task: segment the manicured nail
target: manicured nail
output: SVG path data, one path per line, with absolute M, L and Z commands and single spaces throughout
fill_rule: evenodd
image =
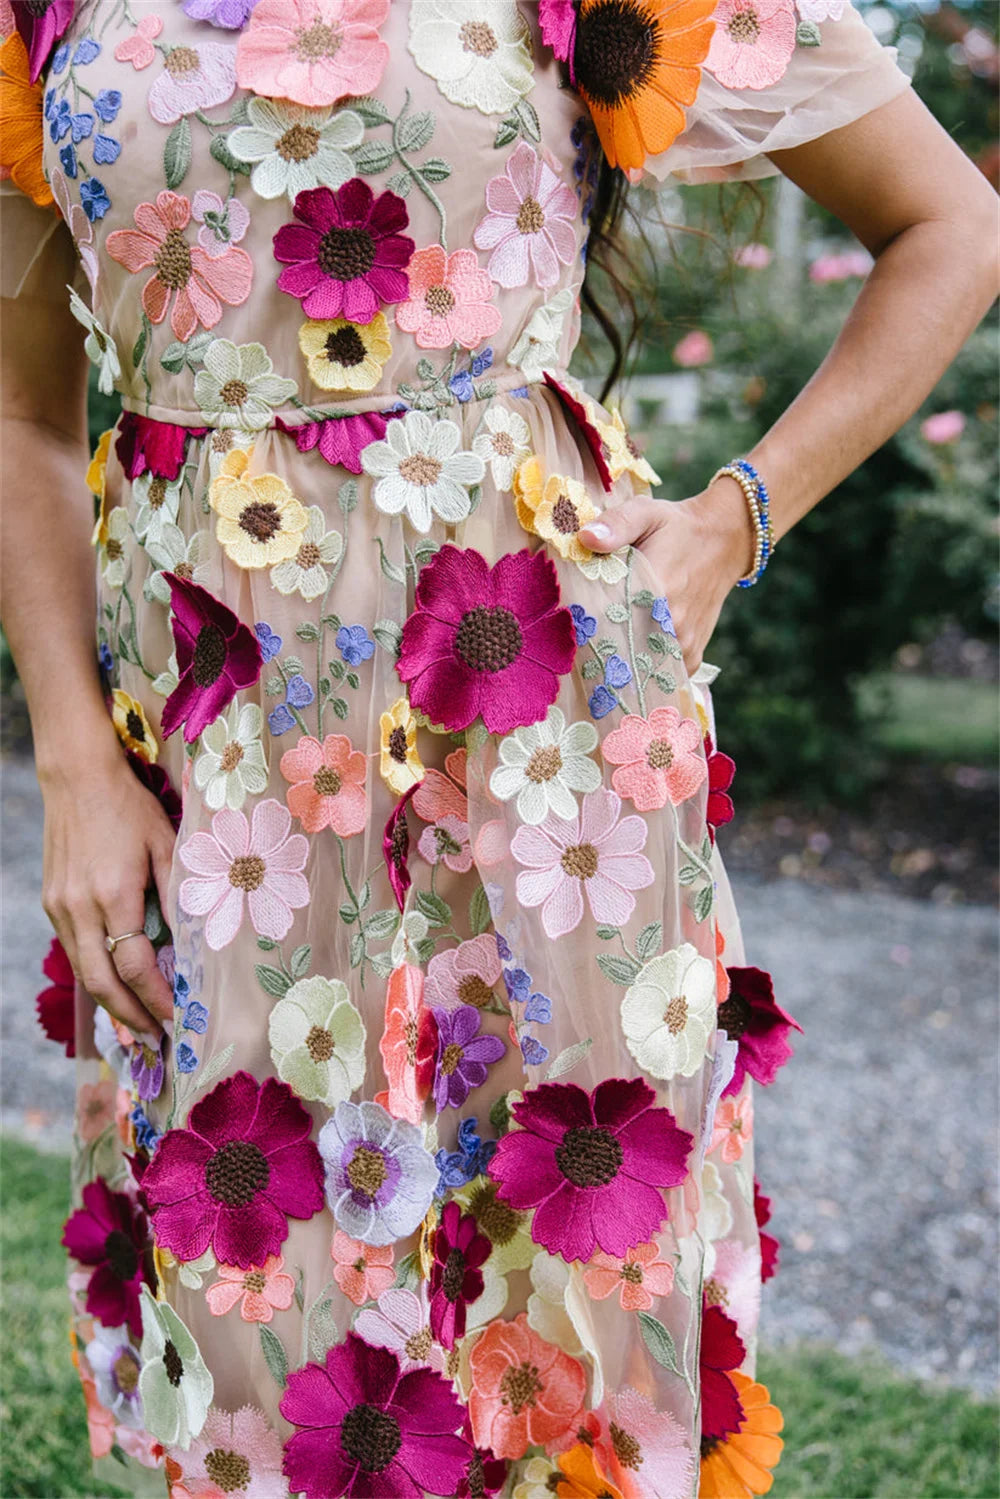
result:
M 599 521 L 588 524 L 584 529 L 596 540 L 602 543 L 610 542 L 612 535 L 610 527 L 602 522 Z

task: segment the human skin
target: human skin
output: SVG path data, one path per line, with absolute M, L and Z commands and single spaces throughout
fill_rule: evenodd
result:
M 86 364 L 78 327 L 65 304 L 24 294 L 3 306 L 1 463 L 4 536 L 0 556 L 5 626 L 27 697 L 45 809 L 43 904 L 79 977 L 95 999 L 131 1028 L 154 1034 L 171 1012 L 171 997 L 146 938 L 134 938 L 109 957 L 103 936 L 141 928 L 144 890 L 152 878 L 165 901 L 174 833 L 159 805 L 129 771 L 104 705 L 92 646 L 95 605 L 90 499 L 79 478 L 86 464 Z M 775 538 L 779 537 L 893 434 L 921 403 L 997 295 L 997 198 L 986 181 L 910 90 L 859 121 L 773 158 L 779 169 L 844 222 L 877 259 L 830 354 L 794 402 L 747 456 L 768 482 Z M 632 543 L 644 550 L 664 588 L 689 670 L 698 666 L 727 594 L 751 563 L 752 545 L 745 501 L 740 487 L 725 477 L 674 505 L 640 498 L 607 512 L 581 535 L 596 552 Z M 38 276 L 69 280 L 62 247 L 47 249 Z

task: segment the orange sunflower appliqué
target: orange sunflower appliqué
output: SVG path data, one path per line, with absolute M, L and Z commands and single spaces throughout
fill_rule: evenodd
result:
M 573 59 L 577 86 L 588 107 L 609 164 L 629 171 L 641 168 L 647 156 L 665 152 L 685 126 L 684 107 L 694 103 L 714 29 L 712 16 L 717 0 L 581 0 Z
M 53 196 L 42 170 L 43 136 L 43 92 L 41 83 L 30 84 L 27 52 L 19 33 L 13 32 L 0 48 L 0 167 L 4 167 L 16 186 L 41 207 L 53 204 Z

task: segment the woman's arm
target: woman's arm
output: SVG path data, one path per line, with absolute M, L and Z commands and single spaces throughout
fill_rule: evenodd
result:
M 43 903 L 75 971 L 91 994 L 134 1031 L 154 1036 L 172 1009 L 172 998 L 147 938 L 131 940 L 111 959 L 103 944 L 106 931 L 116 935 L 143 927 L 144 892 L 152 874 L 164 902 L 174 836 L 168 818 L 128 766 L 103 699 L 96 661 L 92 502 L 83 480 L 87 459 L 86 364 L 80 329 L 64 302 L 28 292 L 2 302 L 0 446 L 3 534 L 0 558 L 4 626 L 27 697 L 45 809 Z M 32 274 L 32 285 L 66 281 L 66 258 L 56 236 Z
M 920 405 L 997 296 L 998 199 L 989 184 L 910 89 L 857 121 L 805 145 L 775 154 L 773 160 L 789 178 L 846 224 L 877 259 L 834 346 L 802 392 L 747 456 L 767 482 L 776 540 L 892 435 Z M 647 552 L 667 586 L 672 615 L 689 669 L 699 664 L 727 594 L 752 561 L 751 532 L 742 490 L 725 476 L 698 495 L 669 507 L 639 499 L 607 513 L 582 536 L 596 551 L 610 551 L 630 541 Z

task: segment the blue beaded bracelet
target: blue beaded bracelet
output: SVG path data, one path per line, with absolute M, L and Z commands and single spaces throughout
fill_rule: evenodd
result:
M 775 545 L 769 515 L 769 496 L 763 480 L 751 463 L 744 459 L 735 459 L 722 467 L 714 474 L 710 483 L 722 476 L 729 476 L 739 484 L 745 496 L 754 532 L 754 560 L 749 572 L 737 581 L 737 586 L 744 588 L 752 586 L 759 580 L 765 570 Z

